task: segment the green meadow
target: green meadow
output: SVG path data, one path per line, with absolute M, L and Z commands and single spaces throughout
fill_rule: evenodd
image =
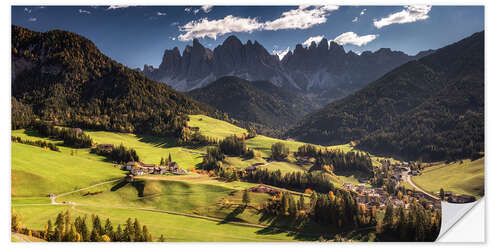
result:
M 445 191 L 450 191 L 454 193 L 471 195 L 479 198 L 484 195 L 484 158 L 473 161 L 467 160 L 459 161 L 448 164 L 442 164 L 426 168 L 422 171 L 422 175 L 412 177 L 412 180 L 416 185 L 425 190 L 432 193 L 438 193 L 442 187 Z
M 72 217 L 79 216 L 85 216 L 89 217 L 93 214 L 98 215 L 103 219 L 109 218 L 114 227 L 124 223 L 129 218 L 138 218 L 142 225 L 146 225 L 153 236 L 154 240 L 158 239 L 162 233 L 167 241 L 242 241 L 291 241 L 295 239 L 286 233 L 282 232 L 267 233 L 263 228 L 235 225 L 222 222 L 179 215 L 128 208 L 113 208 L 90 206 L 83 205 L 72 208 L 66 205 L 51 205 L 47 206 L 23 206 L 15 207 L 16 212 L 21 213 L 24 217 L 24 224 L 32 229 L 43 230 L 49 218 L 54 221 L 58 213 L 69 210 Z
M 133 182 L 126 182 L 122 179 L 126 174 L 118 165 L 108 162 L 104 157 L 89 153 L 91 149 L 74 149 L 63 146 L 61 141 L 45 138 L 30 130 L 14 130 L 11 135 L 30 140 L 44 140 L 54 142 L 62 152 L 56 152 L 34 146 L 17 143 L 12 143 L 12 207 L 23 216 L 23 222 L 29 227 L 35 229 L 43 229 L 48 219 L 54 220 L 58 213 L 69 209 L 73 216 L 97 214 L 104 218 L 110 218 L 115 225 L 125 222 L 127 218 L 138 218 L 152 233 L 154 238 L 158 238 L 162 234 L 170 241 L 280 241 L 303 240 L 303 236 L 298 237 L 280 230 L 265 228 L 270 222 L 264 219 L 256 208 L 273 197 L 267 194 L 249 192 L 250 202 L 247 207 L 242 206 L 243 191 L 259 184 L 236 181 L 232 182 L 221 181 L 214 177 L 193 173 L 182 176 L 169 175 L 136 177 Z M 174 139 L 104 131 L 85 131 L 96 143 L 119 144 L 135 149 L 144 163 L 158 163 L 169 155 L 183 168 L 189 169 L 201 163 L 206 147 L 198 148 L 187 148 L 177 146 Z M 272 171 L 279 170 L 284 173 L 298 171 L 308 172 L 312 164 L 300 166 L 292 156 L 285 161 L 267 162 L 264 158 L 270 156 L 272 144 L 279 142 L 285 143 L 292 153 L 305 143 L 289 140 L 282 140 L 259 135 L 246 141 L 246 146 L 258 151 L 255 158 L 226 157 L 224 164 L 242 169 L 256 163 L 267 164 L 257 168 L 266 168 Z M 192 115 L 188 124 L 193 127 L 199 127 L 201 132 L 205 135 L 220 139 L 234 134 L 242 135 L 246 130 L 225 122 L 201 115 Z M 346 173 L 331 176 L 332 181 L 337 187 L 346 182 L 358 184 L 359 173 Z M 310 225 L 303 230 L 311 235 L 317 235 L 318 225 Z M 355 150 L 350 144 L 327 147 L 347 151 Z M 55 199 L 58 204 L 51 204 L 47 197 L 48 193 L 63 194 Z M 254 226 L 235 225 L 230 223 L 246 223 Z M 118 180 L 114 182 L 99 184 L 110 180 Z M 382 158 L 373 158 L 375 163 Z M 290 192 L 296 195 L 303 194 L 298 192 Z M 83 189 L 67 194 L 62 193 Z M 74 205 L 64 205 L 69 202 Z
M 236 126 L 229 123 L 203 115 L 190 115 L 188 125 L 191 127 L 198 127 L 201 133 L 204 135 L 219 139 L 224 139 L 224 138 L 235 134 L 240 136 L 247 132 L 247 130 Z
M 98 157 L 92 157 L 88 154 L 80 153 L 81 149 L 76 155 L 72 155 L 64 149 L 62 152 L 56 152 L 34 146 L 17 143 L 12 143 L 12 196 L 16 198 L 21 197 L 45 197 L 50 193 L 59 193 L 66 192 L 89 186 L 93 184 L 123 177 L 125 173 L 119 167 L 115 167 L 110 163 L 104 161 Z

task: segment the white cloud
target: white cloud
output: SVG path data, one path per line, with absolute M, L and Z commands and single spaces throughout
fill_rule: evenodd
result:
M 113 10 L 117 9 L 126 8 L 130 7 L 130 5 L 111 5 L 106 9 L 109 10 Z
M 359 18 L 357 17 L 356 17 L 351 21 L 354 22 L 358 22 Z
M 339 6 L 330 5 L 326 6 L 300 6 L 296 9 L 293 9 L 282 13 L 281 17 L 274 20 L 265 22 L 264 30 L 298 29 L 306 29 L 311 27 L 315 25 L 325 23 L 330 13 L 329 12 L 337 10 Z
M 31 17 L 33 18 L 29 18 L 28 21 L 31 22 L 36 22 L 37 20 L 37 18 L 35 17 Z
M 191 12 L 194 12 L 192 13 L 196 15 L 200 10 L 201 9 L 195 9 Z
M 360 15 L 365 15 L 367 9 L 363 9 L 360 13 Z
M 179 22 L 173 22 L 172 21 L 171 26 L 175 26 L 179 25 Z
M 302 43 L 303 46 L 308 47 L 310 46 L 312 42 L 315 42 L 316 44 L 320 44 L 319 43 L 323 38 L 324 40 L 324 36 L 320 35 L 317 36 L 311 37 L 310 37 Z
M 290 49 L 288 46 L 286 49 L 282 50 L 277 49 L 273 49 L 272 54 L 278 55 L 279 59 L 282 60 L 285 55 L 290 51 Z
M 200 8 L 206 13 L 208 13 L 212 10 L 213 6 L 214 5 L 204 5 Z
M 217 36 L 226 34 L 232 32 L 246 32 L 250 33 L 256 30 L 262 29 L 263 24 L 258 22 L 256 18 L 247 18 L 235 17 L 231 15 L 227 15 L 224 19 L 212 20 L 208 20 L 207 18 L 203 18 L 197 21 L 192 21 L 178 28 L 184 33 L 178 36 L 178 39 L 182 41 L 186 41 L 190 40 L 194 38 L 202 38 L 209 37 L 215 40 Z
M 362 46 L 374 40 L 379 36 L 377 35 L 371 34 L 362 36 L 358 36 L 356 33 L 352 32 L 346 32 L 342 34 L 333 39 L 334 42 L 340 45 L 350 44 L 358 46 Z
M 414 22 L 427 19 L 430 16 L 426 15 L 431 11 L 432 6 L 428 5 L 414 5 L 412 6 L 405 6 L 405 9 L 399 12 L 393 13 L 386 17 L 382 18 L 378 20 L 375 19 L 373 23 L 375 27 L 379 28 L 393 24 L 411 23 Z
M 293 9 L 282 13 L 280 17 L 274 20 L 264 22 L 260 22 L 255 18 L 249 18 L 236 17 L 231 15 L 227 16 L 223 19 L 209 20 L 206 17 L 196 21 L 192 21 L 180 27 L 179 28 L 182 34 L 178 38 L 182 41 L 186 41 L 195 38 L 202 38 L 209 37 L 213 39 L 217 39 L 217 36 L 233 32 L 245 32 L 250 33 L 259 30 L 271 30 L 294 29 L 306 29 L 318 24 L 326 22 L 330 11 L 338 10 L 339 6 L 327 5 L 329 6 L 300 6 L 296 9 Z M 185 8 L 185 12 L 192 12 L 196 14 L 196 12 L 190 8 Z
M 162 12 L 157 12 L 156 15 L 159 16 L 166 16 L 166 13 Z
M 78 9 L 78 12 L 81 14 L 87 14 L 87 15 L 91 14 L 91 12 L 86 10 L 80 9 Z

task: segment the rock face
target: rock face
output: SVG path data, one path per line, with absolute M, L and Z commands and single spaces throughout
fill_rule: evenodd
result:
M 158 69 L 148 65 L 144 66 L 143 72 L 147 77 L 164 82 L 181 91 L 187 91 L 202 87 L 223 76 L 235 76 L 252 81 L 261 80 L 266 80 L 278 86 L 296 90 L 306 93 L 314 93 L 315 97 L 324 97 L 325 101 L 341 97 L 360 88 L 400 65 L 428 54 L 433 51 L 422 52 L 413 57 L 398 51 L 393 51 L 389 49 L 381 49 L 375 52 L 365 52 L 360 55 L 350 52 L 346 53 L 342 46 L 324 39 L 318 44 L 313 42 L 308 48 L 298 44 L 292 53 L 291 50 L 281 61 L 277 55 L 271 55 L 260 43 L 248 41 L 244 44 L 235 36 L 229 36 L 224 42 L 213 50 L 206 48 L 195 38 L 192 46 L 186 46 L 181 57 L 180 50 L 176 47 L 171 50 L 165 50 L 162 62 Z

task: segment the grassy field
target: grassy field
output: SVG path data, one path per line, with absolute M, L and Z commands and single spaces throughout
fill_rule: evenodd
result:
M 98 186 L 58 197 L 56 202 L 74 202 L 78 205 L 71 207 L 64 205 L 52 205 L 46 196 L 50 193 L 59 194 L 90 186 L 102 182 L 124 177 L 125 172 L 101 156 L 90 154 L 90 149 L 73 149 L 62 146 L 62 142 L 41 137 L 32 131 L 14 130 L 11 135 L 31 140 L 46 140 L 57 144 L 62 152 L 55 152 L 38 147 L 16 143 L 12 143 L 12 207 L 24 215 L 24 223 L 34 229 L 43 229 L 48 219 L 54 219 L 59 212 L 70 209 L 74 215 L 96 214 L 112 219 L 114 223 L 123 223 L 128 217 L 135 218 L 148 225 L 155 238 L 164 233 L 169 241 L 285 241 L 298 239 L 284 233 L 260 228 L 237 225 L 169 213 L 181 213 L 192 216 L 205 216 L 222 220 L 264 225 L 269 221 L 262 221 L 262 215 L 253 208 L 267 201 L 271 195 L 260 193 L 250 193 L 250 206 L 241 210 L 242 191 L 259 184 L 240 182 L 226 182 L 210 177 L 193 173 L 183 176 L 166 175 L 162 176 L 141 176 L 132 183 L 118 181 Z M 135 149 L 144 163 L 158 163 L 169 155 L 183 168 L 188 169 L 200 163 L 206 148 L 190 149 L 176 146 L 173 139 L 103 131 L 86 131 L 96 143 L 122 144 Z M 270 155 L 272 143 L 284 142 L 292 153 L 305 143 L 288 140 L 281 140 L 260 135 L 247 141 L 247 146 L 258 151 L 261 156 L 250 159 L 236 157 L 226 157 L 225 164 L 239 168 L 245 168 L 255 163 L 267 163 L 264 158 Z M 201 132 L 209 136 L 221 139 L 233 134 L 242 135 L 246 130 L 222 121 L 204 116 L 190 116 L 189 126 L 199 127 Z M 262 167 L 272 171 L 280 169 L 283 173 L 295 171 L 308 171 L 310 166 L 298 166 L 290 156 L 290 162 L 272 162 Z M 358 183 L 356 175 L 348 174 L 344 176 L 333 176 L 332 180 L 337 186 L 345 182 Z M 353 150 L 351 145 L 331 146 L 346 151 Z M 318 230 L 316 226 L 305 230 L 310 233 Z
M 232 166 L 238 169 L 244 169 L 249 166 L 256 163 L 266 163 L 267 161 L 260 157 L 256 157 L 251 159 L 247 159 L 239 157 L 226 157 L 224 161 L 225 164 L 229 166 Z
M 421 188 L 432 193 L 438 193 L 441 187 L 446 191 L 450 191 L 454 193 L 472 195 L 478 198 L 484 195 L 484 157 L 475 161 L 465 160 L 462 163 L 456 162 L 449 164 L 442 164 L 426 168 L 422 171 L 422 175 L 412 177 L 412 181 Z
M 203 115 L 190 115 L 188 125 L 192 127 L 199 127 L 201 133 L 208 136 L 219 139 L 224 139 L 224 138 L 235 134 L 240 135 L 247 133 L 247 130 L 236 126 L 229 123 Z
M 145 163 L 152 163 L 159 164 L 162 157 L 166 159 L 170 153 L 172 157 L 172 160 L 177 162 L 180 167 L 187 169 L 194 167 L 202 161 L 202 155 L 198 153 L 206 152 L 204 148 L 196 149 L 188 149 L 176 146 L 174 140 L 170 138 L 164 138 L 148 136 L 141 136 L 133 134 L 102 131 L 85 131 L 96 143 L 108 143 L 118 145 L 123 144 L 127 147 L 135 148 L 141 160 Z
M 25 219 L 24 222 L 26 226 L 34 229 L 43 230 L 49 218 L 54 221 L 58 213 L 62 211 L 70 210 L 72 216 L 89 216 L 93 214 L 99 215 L 103 219 L 109 218 L 112 222 L 114 227 L 125 222 L 129 218 L 138 218 L 142 224 L 147 226 L 152 235 L 154 240 L 158 239 L 162 233 L 167 241 L 274 241 L 290 241 L 294 238 L 284 233 L 275 233 L 269 234 L 265 233 L 263 229 L 252 227 L 235 225 L 203 219 L 157 212 L 126 208 L 111 208 L 88 206 L 77 206 L 72 209 L 68 206 L 60 205 L 61 206 L 51 205 L 49 206 L 32 206 L 16 207 L 16 211 L 24 215 Z
M 165 178 L 156 178 L 152 176 L 147 178 L 137 178 L 135 182 L 131 183 L 113 183 L 108 185 L 104 185 L 58 198 L 57 202 L 68 201 L 75 202 L 79 204 L 94 205 L 100 206 L 105 203 L 107 207 L 131 207 L 150 208 L 214 217 L 222 219 L 226 218 L 241 204 L 243 189 L 257 185 L 255 184 L 235 182 L 225 183 L 206 176 L 199 176 L 199 178 L 184 178 L 184 176 L 173 176 Z M 259 223 L 259 216 L 255 210 L 249 209 L 231 219 L 233 220 L 252 223 Z M 268 200 L 271 196 L 267 194 L 250 192 L 251 207 L 260 204 Z
M 105 162 L 96 157 L 91 157 L 87 154 L 81 153 L 72 156 L 65 149 L 61 152 L 56 152 L 34 146 L 17 143 L 12 143 L 12 197 L 45 197 L 50 193 L 59 193 L 71 191 L 79 188 L 86 187 L 99 182 L 124 177 L 124 172 L 110 163 Z

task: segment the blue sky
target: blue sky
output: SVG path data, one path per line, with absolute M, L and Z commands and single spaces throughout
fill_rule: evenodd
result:
M 223 42 L 230 35 L 235 35 L 243 41 L 256 40 L 270 52 L 282 52 L 289 48 L 293 50 L 295 45 L 322 37 L 344 45 L 346 51 L 362 52 L 367 50 L 374 51 L 380 48 L 389 48 L 413 55 L 422 50 L 439 48 L 459 40 L 484 29 L 484 8 L 480 6 L 249 6 L 152 6 L 48 6 L 44 7 L 30 6 L 12 6 L 12 24 L 38 31 L 57 29 L 68 30 L 82 35 L 93 41 L 104 54 L 132 68 L 138 67 L 142 68 L 144 64 L 158 66 L 161 61 L 164 50 L 177 46 L 182 50 L 186 45 L 191 44 L 193 38 L 198 38 L 203 45 L 212 49 Z

